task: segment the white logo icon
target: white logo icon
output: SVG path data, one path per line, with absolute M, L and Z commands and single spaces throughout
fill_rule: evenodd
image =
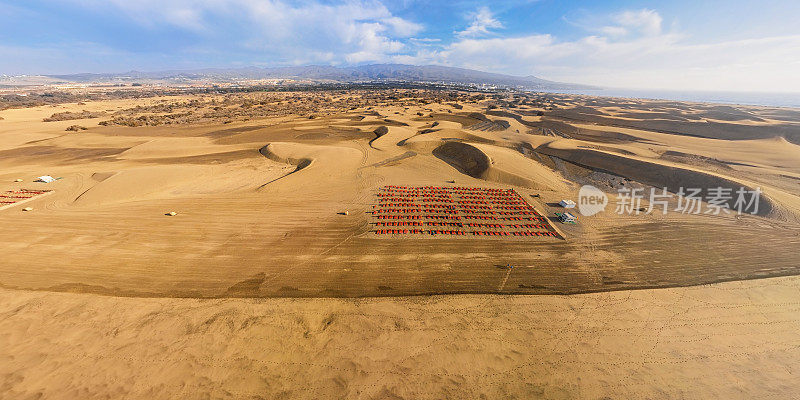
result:
M 580 189 L 578 207 L 580 213 L 585 216 L 591 216 L 603 211 L 606 207 L 609 201 L 607 195 L 599 189 L 590 185 L 583 185 Z

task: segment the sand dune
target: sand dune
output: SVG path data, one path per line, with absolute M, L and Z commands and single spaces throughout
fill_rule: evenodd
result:
M 695 287 L 569 296 L 446 296 L 350 300 L 342 299 L 231 299 L 219 300 L 114 298 L 102 296 L 0 290 L 0 396 L 7 398 L 91 399 L 110 398 L 150 399 L 155 398 L 394 398 L 717 398 L 738 399 L 793 396 L 800 346 L 798 293 L 800 281 L 794 277 Z
M 212 154 L 232 152 L 250 148 L 249 146 L 222 146 L 214 144 L 210 138 L 202 137 L 186 137 L 182 138 L 159 138 L 150 140 L 132 147 L 116 156 L 121 159 L 134 160 L 180 158 Z
M 305 182 L 315 179 L 331 178 L 335 175 L 349 174 L 355 166 L 362 162 L 363 154 L 357 149 L 341 146 L 322 146 L 280 142 L 273 142 L 261 148 L 260 152 L 267 158 L 278 162 L 282 162 L 296 166 L 295 172 L 303 171 L 302 178 Z M 302 184 L 300 181 L 293 184 Z
M 49 189 L 51 194 L 2 211 L 0 282 L 0 398 L 622 398 L 784 398 L 793 396 L 798 344 L 796 298 L 800 268 L 800 148 L 794 139 L 800 114 L 790 110 L 546 94 L 391 90 L 240 93 L 101 101 L 0 111 L 0 190 Z M 513 190 L 560 229 L 561 238 L 377 235 L 378 191 L 387 185 L 469 187 Z M 665 187 L 760 187 L 764 193 L 758 215 L 615 212 L 617 189 Z M 611 199 L 605 211 L 568 225 L 554 221 L 560 199 L 574 199 L 584 184 L 596 185 Z M 108 113 L 107 120 L 41 121 L 55 113 L 85 111 Z M 89 129 L 66 133 L 64 123 L 84 124 Z M 60 179 L 50 183 L 33 182 L 45 173 Z
M 734 193 L 741 188 L 750 191 L 756 190 L 753 185 L 727 177 L 683 167 L 679 167 L 659 162 L 653 162 L 592 149 L 576 148 L 565 144 L 561 141 L 544 147 L 537 148 L 537 152 L 558 157 L 582 165 L 611 172 L 656 187 L 666 187 L 670 192 L 678 193 L 681 188 L 700 188 L 702 197 L 707 197 L 709 188 L 725 188 Z M 776 204 L 770 198 L 770 190 L 762 198 L 758 212 L 762 216 L 777 216 Z M 735 197 L 726 202 L 731 209 L 735 209 Z
M 383 132 L 380 128 L 386 128 L 384 133 L 379 134 L 377 133 L 378 137 L 371 141 L 369 145 L 376 149 L 381 150 L 393 149 L 398 146 L 399 143 L 412 137 L 415 133 L 413 130 L 406 127 L 388 127 L 382 126 L 376 130 L 376 132 L 380 131 Z
M 551 190 L 564 189 L 565 185 L 561 181 L 552 171 L 515 151 L 487 145 L 477 144 L 472 145 L 459 142 L 450 141 L 443 144 L 433 150 L 432 154 L 453 166 L 460 171 L 472 177 L 498 183 L 540 190 Z
M 234 294 L 252 296 L 382 296 L 441 293 L 568 293 L 696 284 L 794 273 L 799 268 L 789 249 L 799 244 L 792 232 L 797 210 L 791 159 L 797 146 L 780 139 L 729 141 L 593 125 L 594 133 L 576 141 L 563 138 L 588 129 L 544 116 L 523 125 L 529 130 L 517 132 L 524 110 L 486 117 L 483 106 L 465 101 L 461 109 L 439 104 L 433 108 L 452 112 L 430 112 L 418 107 L 382 106 L 371 110 L 342 110 L 315 117 L 283 115 L 257 120 L 191 125 L 126 127 L 102 126 L 66 136 L 40 121 L 52 111 L 5 111 L 14 129 L 0 136 L 0 145 L 11 144 L 0 160 L 4 188 L 13 189 L 18 176 L 28 180 L 45 173 L 64 178 L 50 185 L 23 183 L 30 188 L 54 188 L 54 195 L 31 202 L 34 213 L 4 212 L 0 217 L 16 230 L 0 232 L 0 238 L 9 250 L 0 269 L 0 283 L 8 287 L 125 295 L 225 297 Z M 375 201 L 375 189 L 386 184 L 439 185 L 515 188 L 536 207 L 551 216 L 559 199 L 574 198 L 583 183 L 624 182 L 626 178 L 657 186 L 677 184 L 758 184 L 768 196 L 760 210 L 771 218 L 758 217 L 658 215 L 619 216 L 611 209 L 565 230 L 563 243 L 426 239 L 374 241 L 367 215 Z M 26 118 L 33 131 L 51 129 L 43 142 L 13 147 Z M 488 131 L 474 130 L 468 127 L 491 120 L 508 120 L 508 129 Z M 58 111 L 112 109 L 116 105 L 66 105 Z M 503 284 L 505 272 L 495 266 L 511 262 L 522 267 Z M 692 253 L 703 251 L 724 256 L 698 264 Z M 664 259 L 659 255 L 678 246 L 685 250 L 680 256 Z M 783 232 L 783 240 L 764 243 L 763 236 Z M 680 158 L 662 158 L 671 149 L 680 153 Z M 556 136 L 542 134 L 545 121 Z M 164 217 L 170 210 L 179 213 L 175 218 Z M 751 167 L 722 163 L 731 160 Z

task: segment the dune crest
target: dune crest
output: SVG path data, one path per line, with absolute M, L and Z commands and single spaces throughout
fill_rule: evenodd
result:
M 538 147 L 536 151 L 540 153 L 560 158 L 576 164 L 611 173 L 641 182 L 658 188 L 665 187 L 672 193 L 676 193 L 682 188 L 695 188 L 702 189 L 701 194 L 704 198 L 708 195 L 708 189 L 720 187 L 728 189 L 733 193 L 742 188 L 748 191 L 753 191 L 757 188 L 751 183 L 742 181 L 729 177 L 686 167 L 681 167 L 660 162 L 641 159 L 631 156 L 625 156 L 594 149 L 580 148 L 564 145 L 565 141 L 561 141 Z M 757 215 L 776 218 L 785 214 L 777 209 L 782 206 L 771 198 L 769 194 L 780 191 L 767 187 L 762 195 Z M 736 196 L 726 203 L 731 209 L 735 209 Z M 790 208 L 794 208 L 795 204 L 789 203 Z
M 445 293 L 562 294 L 687 285 L 800 273 L 795 253 L 800 169 L 797 146 L 768 132 L 770 124 L 790 125 L 800 114 L 752 108 L 745 111 L 763 120 L 748 119 L 730 123 L 759 123 L 766 132 L 755 140 L 698 137 L 573 121 L 569 115 L 598 115 L 620 121 L 656 119 L 696 119 L 700 105 L 519 93 L 478 94 L 465 92 L 390 90 L 233 93 L 102 101 L 2 111 L 5 129 L 0 133 L 0 187 L 5 193 L 19 188 L 54 190 L 52 195 L 31 201 L 32 213 L 8 207 L 0 216 L 11 229 L 0 230 L 0 240 L 9 250 L 0 266 L 0 283 L 16 288 L 99 293 L 122 296 L 196 297 L 323 297 L 394 296 Z M 377 189 L 393 185 L 419 187 L 456 186 L 490 189 L 511 189 L 564 232 L 559 243 L 464 237 L 399 237 L 375 234 L 377 228 L 447 230 L 451 227 L 510 231 L 524 229 L 512 210 L 467 203 L 457 205 L 477 212 L 469 220 L 373 218 L 380 206 Z M 554 220 L 561 199 L 576 199 L 582 184 L 596 185 L 611 197 L 620 187 L 709 186 L 763 188 L 759 215 L 618 214 L 611 210 L 591 216 L 579 216 L 578 225 L 562 225 Z M 84 110 L 112 112 L 116 122 L 65 135 L 57 122 L 41 122 L 52 113 Z M 31 182 L 41 174 L 62 178 L 48 184 Z M 697 254 L 725 254 L 697 265 Z M 492 128 L 498 120 L 509 123 L 502 131 Z M 495 265 L 518 265 L 511 274 Z
M 553 189 L 554 185 L 563 189 L 563 185 L 558 185 L 558 179 L 553 173 L 534 161 L 526 158 L 517 152 L 488 145 L 469 144 L 455 141 L 449 141 L 440 145 L 432 151 L 433 155 L 449 164 L 461 172 L 472 177 L 503 184 L 518 186 L 534 189 Z M 494 155 L 494 159 L 489 155 Z

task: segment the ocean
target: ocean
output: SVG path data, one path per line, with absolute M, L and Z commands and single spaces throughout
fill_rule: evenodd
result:
M 554 93 L 577 94 L 595 96 L 616 97 L 646 99 L 669 100 L 714 103 L 747 105 L 781 107 L 800 108 L 800 93 L 770 93 L 748 92 L 704 91 L 681 91 L 659 90 L 645 90 L 610 88 L 600 89 L 570 90 L 560 90 L 546 91 Z

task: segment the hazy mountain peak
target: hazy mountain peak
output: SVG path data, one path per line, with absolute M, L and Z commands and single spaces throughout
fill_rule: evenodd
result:
M 515 76 L 440 65 L 368 64 L 367 65 L 340 67 L 321 65 L 314 65 L 264 68 L 260 67 L 220 68 L 149 72 L 130 71 L 122 73 L 52 75 L 53 78 L 77 82 L 147 80 L 168 80 L 179 76 L 183 78 L 232 80 L 251 79 L 290 79 L 344 82 L 375 81 L 439 82 L 444 83 L 483 85 L 529 89 L 572 89 L 589 88 L 584 85 L 548 81 L 534 76 Z

